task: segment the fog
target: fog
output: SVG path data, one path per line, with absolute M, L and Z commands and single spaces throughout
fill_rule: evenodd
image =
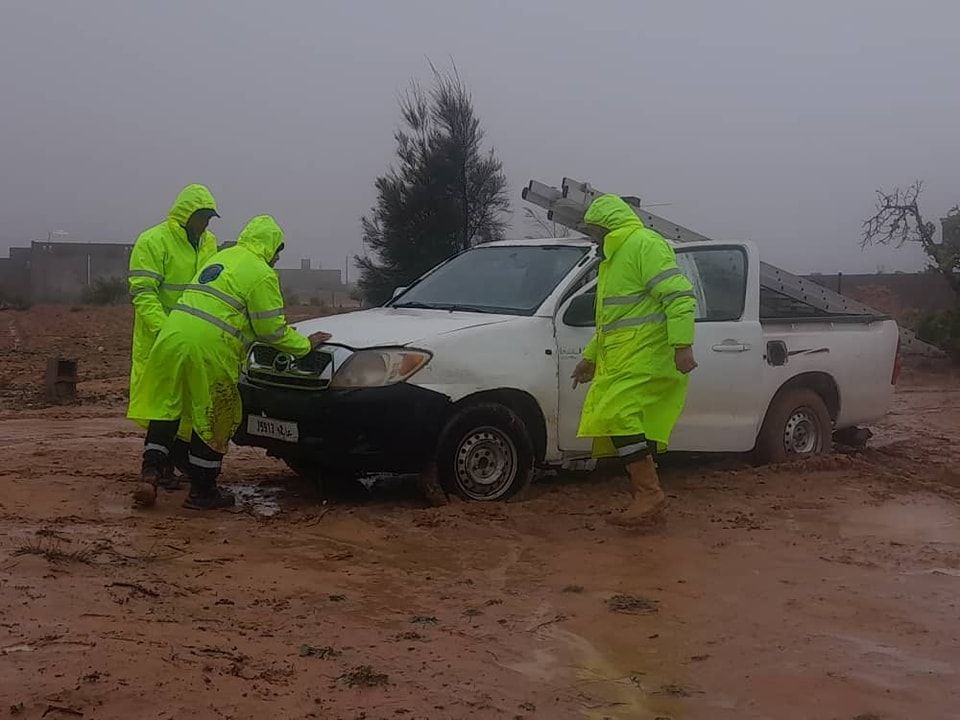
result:
M 189 181 L 208 184 L 218 199 L 223 217 L 211 226 L 221 239 L 231 239 L 254 214 L 273 213 L 287 232 L 286 266 L 308 257 L 328 267 L 343 267 L 346 256 L 361 252 L 359 220 L 374 200 L 373 181 L 392 161 L 398 97 L 412 77 L 429 80 L 428 57 L 441 66 L 454 60 L 471 90 L 490 143 L 502 159 L 514 199 L 513 234 L 529 235 L 519 191 L 531 177 L 556 184 L 564 174 L 661 206 L 654 211 L 719 239 L 753 239 L 769 260 L 797 272 L 917 269 L 923 262 L 917 248 L 860 252 L 860 223 L 871 211 L 874 189 L 925 179 L 924 209 L 934 221 L 960 200 L 959 4 L 949 0 L 911 3 L 860 0 L 795 2 L 689 2 L 373 2 L 51 2 L 4 0 L 0 14 L 0 252 L 60 230 L 76 241 L 132 241 L 142 229 L 161 220 L 178 189 Z

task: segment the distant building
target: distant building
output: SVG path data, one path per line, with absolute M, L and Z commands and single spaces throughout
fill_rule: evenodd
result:
M 9 258 L 0 258 L 0 300 L 17 301 L 28 303 L 81 303 L 98 279 L 126 278 L 133 245 L 114 243 L 86 243 L 35 241 L 28 247 L 10 247 Z M 312 269 L 309 260 L 302 260 L 300 269 L 278 269 L 281 285 L 291 303 L 313 303 L 337 306 L 348 304 L 348 292 L 342 282 L 340 270 Z
M 22 301 L 35 303 L 80 302 L 97 279 L 116 277 L 126 278 L 132 244 L 58 242 L 34 241 L 29 248 L 11 248 L 7 259 L 0 258 L 0 293 Z

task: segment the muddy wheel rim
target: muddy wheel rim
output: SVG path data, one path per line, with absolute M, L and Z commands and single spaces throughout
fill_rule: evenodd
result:
M 459 486 L 468 497 L 475 500 L 494 500 L 506 493 L 515 479 L 518 465 L 518 453 L 515 445 L 506 433 L 495 427 L 481 427 L 472 431 L 464 437 L 457 448 L 455 464 L 456 479 Z
M 796 454 L 800 455 L 816 453 L 822 446 L 821 429 L 818 417 L 810 408 L 802 407 L 794 411 L 787 421 L 784 431 L 784 447 L 788 454 Z

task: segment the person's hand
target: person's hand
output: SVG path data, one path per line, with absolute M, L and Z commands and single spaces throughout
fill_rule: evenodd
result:
M 675 364 L 678 371 L 683 374 L 688 374 L 699 366 L 694 357 L 693 351 L 690 345 L 685 347 L 679 347 L 675 349 Z
M 316 347 L 326 342 L 332 338 L 332 334 L 320 331 L 318 332 L 312 333 L 309 337 L 312 346 Z
M 596 367 L 594 362 L 582 358 L 575 368 L 571 376 L 573 380 L 573 388 L 575 388 L 580 384 L 585 384 L 591 382 L 594 378 Z

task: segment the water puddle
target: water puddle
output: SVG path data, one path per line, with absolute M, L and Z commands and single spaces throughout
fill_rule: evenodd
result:
M 867 536 L 879 536 L 901 542 L 960 543 L 960 518 L 956 509 L 950 502 L 935 496 L 921 496 L 913 499 L 905 498 L 875 506 L 868 506 L 854 509 L 841 523 L 841 534 L 848 536 L 860 537 Z
M 273 517 L 281 511 L 280 499 L 284 491 L 282 487 L 270 486 L 233 484 L 228 487 L 233 492 L 238 507 L 254 514 L 266 517 Z
M 35 648 L 28 644 L 16 644 L 0 648 L 0 655 L 4 655 L 19 652 L 31 652 L 35 650 Z
M 952 675 L 956 672 L 952 664 L 934 659 L 911 654 L 895 646 L 870 639 L 856 636 L 839 634 L 834 636 L 838 640 L 846 642 L 855 647 L 862 657 L 871 659 L 873 668 L 878 671 L 888 671 L 895 677 L 902 679 L 909 674 L 920 675 Z M 891 686 L 891 677 L 882 679 L 887 686 Z M 864 668 L 871 667 L 864 663 Z

